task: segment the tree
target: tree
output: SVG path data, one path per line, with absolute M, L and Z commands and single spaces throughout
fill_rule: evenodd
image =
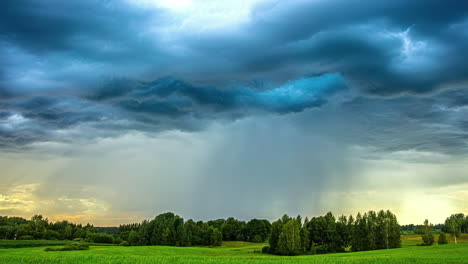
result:
M 457 236 L 458 238 L 461 232 L 461 226 L 463 222 L 463 214 L 454 214 L 447 218 L 445 222 L 445 228 L 452 236 L 454 240 L 454 243 L 457 244 Z
M 388 210 L 386 212 L 387 217 L 391 220 L 390 221 L 389 242 L 389 248 L 397 248 L 401 247 L 401 228 L 398 222 L 396 215 L 395 215 Z
M 434 242 L 433 229 L 433 225 L 429 223 L 430 222 L 426 219 L 424 222 L 424 224 L 422 230 L 422 235 L 423 245 L 428 246 L 432 245 Z
M 355 251 L 360 251 L 369 250 L 369 232 L 367 228 L 367 216 L 365 213 L 363 216 L 359 213 L 358 213 L 353 227 L 352 240 L 352 250 Z
M 127 242 L 128 242 L 130 246 L 138 246 L 143 245 L 143 241 L 142 238 L 139 233 L 134 230 L 131 230 L 128 235 L 128 239 Z
M 351 239 L 351 232 L 349 224 L 348 226 L 348 221 L 346 217 L 347 216 L 342 215 L 338 220 L 336 224 L 337 242 L 337 246 L 339 249 L 339 251 L 343 251 L 350 245 Z
M 211 226 L 209 228 L 211 234 L 210 237 L 210 244 L 213 246 L 221 246 L 222 244 L 222 232 L 217 228 L 215 228 Z
M 282 229 L 281 233 L 279 237 L 277 249 L 277 253 L 281 255 L 297 255 L 300 253 L 301 249 L 300 228 L 300 224 L 297 219 L 291 219 L 286 223 L 285 223 Z
M 215 220 L 211 220 L 207 222 L 208 225 L 218 229 L 221 229 L 221 226 L 224 224 L 225 220 L 223 219 L 219 219 Z
M 151 245 L 162 245 L 175 246 L 176 242 L 175 235 L 175 229 L 174 224 L 176 216 L 172 212 L 169 212 L 158 215 L 150 222 L 150 230 L 149 230 L 152 234 L 150 242 Z
M 305 252 L 310 250 L 311 246 L 309 229 L 307 227 L 308 221 L 307 217 L 303 225 L 300 230 L 301 248 L 301 250 Z
M 174 223 L 176 246 L 186 246 L 187 244 L 187 234 L 183 218 L 176 216 Z
M 380 249 L 396 248 L 401 246 L 400 229 L 396 216 L 388 210 L 386 211 L 379 211 L 378 215 L 374 212 L 370 211 L 361 216 L 359 212 L 350 231 L 352 235 L 351 241 L 352 251 L 358 251 Z
M 48 219 L 44 219 L 42 215 L 34 215 L 29 222 L 29 224 L 31 227 L 32 231 L 31 235 L 32 235 L 37 239 L 43 238 L 45 232 L 48 226 Z
M 241 231 L 243 227 L 243 223 L 237 220 L 232 217 L 230 217 L 222 224 L 221 229 L 223 236 L 223 240 L 229 241 L 233 241 L 238 240 L 241 234 Z
M 189 219 L 185 224 L 185 225 L 187 236 L 188 245 L 191 246 L 196 245 L 200 245 L 201 243 L 201 239 L 199 229 L 197 223 L 196 223 L 191 219 Z
M 386 217 L 384 217 L 380 223 L 378 220 L 377 214 L 373 211 L 369 211 L 365 216 L 367 216 L 366 221 L 367 228 L 368 234 L 368 241 L 367 250 L 374 250 L 380 248 L 388 248 L 388 236 L 385 234 L 388 229 L 386 226 Z
M 448 244 L 448 241 L 445 233 L 443 232 L 441 233 L 440 234 L 438 240 L 438 244 L 440 245 L 444 244 Z
M 154 226 L 154 222 L 149 222 L 146 220 L 144 220 L 141 224 L 138 230 L 139 239 L 141 239 L 140 243 L 138 244 L 143 245 L 150 245 L 151 239 L 153 234 Z M 135 231 L 137 230 L 133 230 L 131 231 Z
M 275 254 L 277 251 L 279 238 L 282 231 L 283 225 L 283 224 L 282 220 L 278 220 L 272 223 L 270 238 L 269 241 L 270 246 L 269 247 L 270 254 L 271 253 Z
M 390 236 L 391 220 L 390 218 L 385 211 L 382 210 L 378 212 L 378 213 L 375 220 L 376 221 L 376 225 L 372 231 L 376 233 L 375 236 L 376 239 L 375 244 L 375 248 L 372 249 L 389 249 L 390 247 Z
M 73 227 L 71 225 L 67 225 L 65 228 L 64 232 L 63 233 L 63 238 L 66 239 L 73 239 Z
M 271 225 L 268 220 L 251 219 L 245 226 L 243 230 L 245 240 L 247 241 L 260 243 L 265 241 L 268 237 L 269 233 L 270 233 Z

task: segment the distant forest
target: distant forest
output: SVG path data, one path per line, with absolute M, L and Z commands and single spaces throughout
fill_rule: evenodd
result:
M 423 225 L 412 225 L 400 226 L 395 215 L 389 211 L 369 212 L 362 214 L 358 213 L 355 217 L 351 216 L 341 216 L 337 218 L 330 212 L 323 216 L 302 219 L 302 216 L 292 217 L 286 215 L 272 223 L 264 219 L 253 219 L 247 222 L 232 218 L 212 220 L 207 222 L 190 220 L 185 221 L 181 217 L 169 212 L 158 215 L 152 220 L 145 220 L 140 223 L 127 224 L 116 227 L 95 227 L 89 224 L 85 225 L 71 223 L 67 221 L 52 222 L 40 215 L 35 215 L 29 220 L 19 217 L 0 216 L 0 239 L 31 240 L 39 239 L 54 240 L 67 240 L 84 241 L 98 243 L 111 243 L 128 246 L 164 245 L 169 246 L 219 246 L 224 241 L 245 241 L 257 243 L 268 242 L 269 245 L 263 248 L 264 253 L 283 255 L 315 254 L 337 252 L 342 252 L 349 248 L 353 251 L 359 251 L 394 248 L 400 247 L 400 234 L 411 232 L 422 235 L 423 245 L 429 245 L 435 242 L 432 233 L 437 232 L 442 233 L 445 240 L 445 233 L 450 234 L 456 244 L 456 238 L 462 233 L 468 233 L 468 217 L 463 214 L 454 214 L 447 218 L 444 224 L 433 226 L 426 220 Z

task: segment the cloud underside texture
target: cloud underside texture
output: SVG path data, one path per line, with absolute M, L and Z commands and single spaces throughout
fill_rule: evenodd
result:
M 458 153 L 465 151 L 466 129 L 467 82 L 468 70 L 463 54 L 468 47 L 468 5 L 461 1 L 297 1 L 291 2 L 263 1 L 251 7 L 248 18 L 222 28 L 212 28 L 208 25 L 191 24 L 175 13 L 163 8 L 143 8 L 125 1 L 105 2 L 90 0 L 76 2 L 64 1 L 23 1 L 4 1 L 0 21 L 0 146 L 13 149 L 48 141 L 75 141 L 117 136 L 134 130 L 150 133 L 176 129 L 187 131 L 201 130 L 214 121 L 225 122 L 268 114 L 296 114 L 302 111 L 323 111 L 317 114 L 332 120 L 348 115 L 346 133 L 336 133 L 338 138 L 352 138 L 356 144 L 366 143 L 389 149 L 410 148 Z M 305 120 L 296 126 L 309 127 L 311 120 Z M 399 136 L 399 142 L 388 140 Z

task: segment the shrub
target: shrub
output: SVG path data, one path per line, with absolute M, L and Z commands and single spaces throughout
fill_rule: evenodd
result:
M 126 241 L 121 242 L 119 245 L 122 246 L 130 246 L 130 244 Z
M 80 242 L 84 241 L 84 239 L 82 238 L 74 238 L 73 241 Z
M 317 245 L 313 247 L 314 251 L 318 254 L 323 254 L 330 253 L 331 250 L 328 245 L 324 244 L 326 245 Z
M 89 250 L 89 245 L 85 244 L 75 243 L 71 243 L 73 244 L 65 245 L 62 250 L 64 251 L 81 250 Z
M 85 250 L 89 250 L 89 245 L 85 244 L 75 243 L 71 243 L 73 244 L 66 245 L 62 248 L 50 248 L 50 247 L 43 249 L 46 251 L 72 251 Z
M 438 242 L 439 245 L 446 244 L 448 244 L 448 240 L 445 233 L 441 232 L 443 233 L 440 233 L 439 237 Z
M 21 240 L 34 240 L 34 237 L 29 235 L 24 235 L 19 238 Z
M 262 248 L 262 253 L 270 253 L 270 247 L 268 246 L 266 246 Z

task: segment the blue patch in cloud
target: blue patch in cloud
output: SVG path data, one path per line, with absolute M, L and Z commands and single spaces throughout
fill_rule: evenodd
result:
M 143 85 L 137 86 L 132 89 L 125 89 L 124 93 L 119 89 L 114 90 L 111 86 L 88 98 L 97 99 L 107 98 L 108 103 L 130 112 L 138 112 L 151 115 L 178 118 L 185 115 L 195 115 L 199 117 L 208 116 L 212 114 L 226 114 L 235 113 L 235 116 L 256 110 L 261 111 L 283 114 L 302 111 L 307 108 L 319 107 L 328 101 L 328 97 L 347 88 L 343 78 L 337 74 L 327 74 L 322 76 L 298 79 L 273 89 L 265 91 L 258 91 L 249 87 L 241 87 L 218 89 L 220 88 L 193 85 L 183 81 L 168 77 Z
M 258 102 L 266 108 L 280 112 L 298 112 L 310 107 L 319 106 L 327 102 L 327 98 L 337 92 L 346 89 L 346 85 L 342 77 L 337 74 L 327 74 L 319 77 L 305 78 L 291 81 L 277 88 L 260 93 L 256 97 Z

